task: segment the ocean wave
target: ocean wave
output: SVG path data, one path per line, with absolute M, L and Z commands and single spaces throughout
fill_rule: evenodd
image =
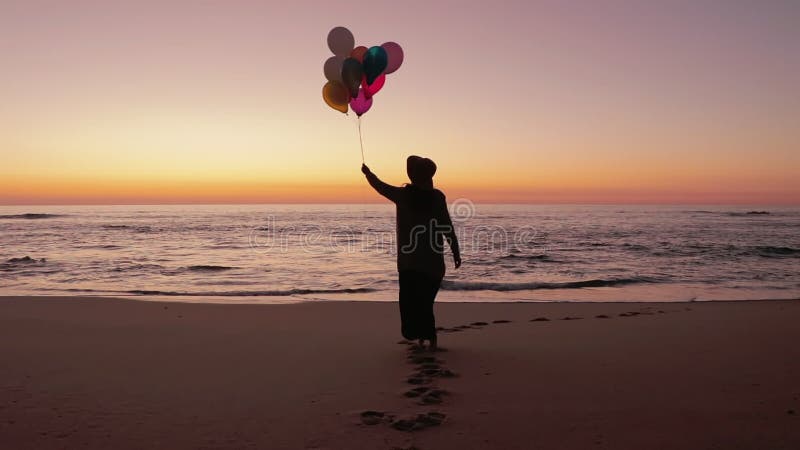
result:
M 115 229 L 126 230 L 130 230 L 137 233 L 149 233 L 153 231 L 152 227 L 145 225 L 138 225 L 116 224 L 106 224 L 101 226 L 101 228 L 113 230 Z
M 623 242 L 622 247 L 628 250 L 645 252 L 649 252 L 650 248 L 644 245 L 638 244 L 628 243 L 624 243 Z
M 786 246 L 749 246 L 719 245 L 686 245 L 684 246 L 665 249 L 653 252 L 652 256 L 664 256 L 669 257 L 680 256 L 702 256 L 710 259 L 731 258 L 789 258 L 800 257 L 800 249 Z
M 552 262 L 556 262 L 549 255 L 545 254 L 540 254 L 524 255 L 512 253 L 504 256 L 500 257 L 500 259 L 525 260 L 541 261 Z
M 23 277 L 33 275 L 33 276 L 45 274 L 56 273 L 61 270 L 56 267 L 46 264 L 47 260 L 44 258 L 36 259 L 29 256 L 15 258 L 11 258 L 4 262 L 0 262 L 0 272 L 4 272 L 4 276 Z
M 375 292 L 377 289 L 365 288 L 347 288 L 343 289 L 297 289 L 275 290 L 251 291 L 209 291 L 203 292 L 181 291 L 140 290 L 133 290 L 123 291 L 123 293 L 139 295 L 172 296 L 206 296 L 229 297 L 280 296 L 304 295 L 317 294 L 346 294 Z
M 195 286 L 248 286 L 257 285 L 263 283 L 260 281 L 238 280 L 223 280 L 210 279 L 202 281 L 196 281 L 192 283 Z
M 36 213 L 25 213 L 23 214 L 0 215 L 0 219 L 44 219 L 62 217 L 66 215 L 62 214 L 58 214 Z
M 764 246 L 758 246 L 760 247 L 755 247 L 755 251 L 759 253 L 761 256 L 770 257 L 791 256 L 800 255 L 800 249 L 788 247 Z
M 131 264 L 127 265 L 119 265 L 109 270 L 112 272 L 127 272 L 140 271 L 147 272 L 157 270 L 163 275 L 179 275 L 188 271 L 195 272 L 220 272 L 229 270 L 238 269 L 238 267 L 221 266 L 213 265 L 197 265 L 170 269 L 164 266 L 157 264 Z
M 201 247 L 202 249 L 211 250 L 229 249 L 232 250 L 246 250 L 252 247 L 247 246 L 232 244 L 214 244 L 212 245 L 205 245 Z
M 45 258 L 38 259 L 32 258 L 29 256 L 22 257 L 16 258 L 11 258 L 7 260 L 5 264 L 12 265 L 17 265 L 38 264 L 42 264 L 46 262 Z
M 142 271 L 163 269 L 164 267 L 158 264 L 133 264 L 129 265 L 118 266 L 109 270 L 112 272 L 119 272 L 138 271 Z
M 209 272 L 225 271 L 229 270 L 236 269 L 236 267 L 223 266 L 211 265 L 195 265 L 185 268 L 190 271 Z
M 87 249 L 108 250 L 117 250 L 126 248 L 123 246 L 113 244 L 97 244 L 99 245 L 94 245 L 76 246 L 76 248 L 83 249 Z
M 749 216 L 755 216 L 768 215 L 772 214 L 768 211 L 748 211 L 746 212 L 728 212 L 727 215 L 732 217 Z
M 567 282 L 534 282 L 512 283 L 486 282 L 462 282 L 445 280 L 442 284 L 442 289 L 452 291 L 477 291 L 481 290 L 492 291 L 515 291 L 538 290 L 567 289 L 576 289 L 596 287 L 610 287 L 634 284 L 655 282 L 654 280 L 646 278 L 616 278 L 612 279 L 597 279 Z

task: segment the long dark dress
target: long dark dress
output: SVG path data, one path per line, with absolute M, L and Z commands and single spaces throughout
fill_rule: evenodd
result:
M 444 241 L 447 240 L 453 251 L 458 253 L 458 244 L 448 210 L 445 196 L 440 190 L 420 188 L 412 184 L 401 187 L 391 186 L 381 181 L 374 174 L 368 173 L 366 177 L 373 188 L 396 205 L 396 219 L 397 267 L 399 274 L 399 302 L 401 317 L 401 333 L 405 339 L 432 339 L 436 336 L 433 304 L 445 273 L 444 252 Z

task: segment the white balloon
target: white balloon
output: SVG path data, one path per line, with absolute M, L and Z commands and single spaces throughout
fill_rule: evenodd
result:
M 328 46 L 335 56 L 347 57 L 354 47 L 355 41 L 353 34 L 345 27 L 334 27 L 329 33 L 327 39 Z
M 324 73 L 326 78 L 330 81 L 342 83 L 342 66 L 345 58 L 338 56 L 332 56 L 325 61 L 324 66 Z

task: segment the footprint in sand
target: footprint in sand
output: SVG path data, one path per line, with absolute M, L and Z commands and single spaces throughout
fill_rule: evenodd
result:
M 411 355 L 408 359 L 411 363 L 416 364 L 434 363 L 438 363 L 439 362 L 436 358 L 432 356 L 418 355 Z
M 419 374 L 423 376 L 435 376 L 439 373 L 440 369 L 440 368 L 436 367 L 438 368 L 420 369 L 418 373 Z
M 420 369 L 407 378 L 407 382 L 410 384 L 427 384 L 431 382 L 431 378 L 452 378 L 457 376 L 457 374 L 449 369 L 439 367 L 439 368 Z
M 375 425 L 379 424 L 383 422 L 388 418 L 384 412 L 369 410 L 360 413 L 361 422 L 366 425 Z
M 436 376 L 444 378 L 451 378 L 458 377 L 456 373 L 448 369 L 441 369 Z
M 416 385 L 429 384 L 431 381 L 431 379 L 426 377 L 411 376 L 406 380 L 408 384 Z
M 435 369 L 439 369 L 442 367 L 436 362 L 425 362 L 427 363 L 422 363 L 419 365 L 419 369 L 424 370 Z
M 408 354 L 407 361 L 415 366 L 416 372 L 407 378 L 405 382 L 417 386 L 405 391 L 402 395 L 406 397 L 416 399 L 417 405 L 433 405 L 442 403 L 444 397 L 450 394 L 436 385 L 430 385 L 437 378 L 448 378 L 457 376 L 454 372 L 443 366 L 443 361 L 429 354 L 425 354 L 426 349 L 416 347 L 412 341 L 402 340 L 397 344 L 408 344 Z M 426 412 L 403 418 L 396 418 L 395 415 L 380 411 L 368 410 L 360 413 L 360 421 L 365 425 L 377 425 L 382 423 L 387 424 L 396 430 L 410 432 L 422 430 L 426 428 L 441 425 L 445 418 L 445 414 L 435 411 Z
M 422 354 L 431 352 L 432 351 L 423 346 L 417 345 L 419 344 L 414 343 L 414 344 L 408 346 L 408 352 L 411 354 Z M 442 349 L 436 349 L 438 350 L 433 350 L 436 351 L 445 351 Z
M 445 418 L 445 414 L 433 411 L 425 414 L 419 414 L 416 418 L 417 423 L 426 426 L 438 426 L 443 422 Z
M 402 419 L 393 420 L 391 423 L 392 428 L 401 431 L 405 431 L 409 432 L 414 431 L 418 431 L 430 427 L 441 425 L 445 418 L 445 414 L 433 411 L 427 413 L 419 414 L 413 417 Z
M 430 387 L 420 386 L 407 391 L 403 394 L 405 397 L 414 398 L 419 397 L 424 394 L 425 394 L 431 390 L 431 388 Z
M 437 404 L 442 403 L 443 397 L 447 395 L 447 391 L 440 389 L 431 389 L 421 395 L 419 403 L 424 405 L 431 404 Z

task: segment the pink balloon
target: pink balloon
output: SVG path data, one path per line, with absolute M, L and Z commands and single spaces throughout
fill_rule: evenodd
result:
M 398 70 L 402 64 L 404 59 L 404 53 L 402 47 L 398 44 L 394 42 L 387 42 L 381 45 L 386 52 L 388 59 L 388 64 L 384 72 L 386 74 L 390 74 Z
M 370 98 L 376 94 L 377 92 L 381 90 L 385 83 L 386 78 L 386 74 L 381 74 L 378 78 L 377 77 L 371 86 L 367 84 L 366 76 L 362 77 L 362 82 L 361 86 L 365 92 L 366 98 Z
M 350 107 L 359 117 L 366 113 L 371 107 L 373 103 L 373 99 L 366 96 L 366 91 L 360 87 L 358 96 L 350 101 Z

